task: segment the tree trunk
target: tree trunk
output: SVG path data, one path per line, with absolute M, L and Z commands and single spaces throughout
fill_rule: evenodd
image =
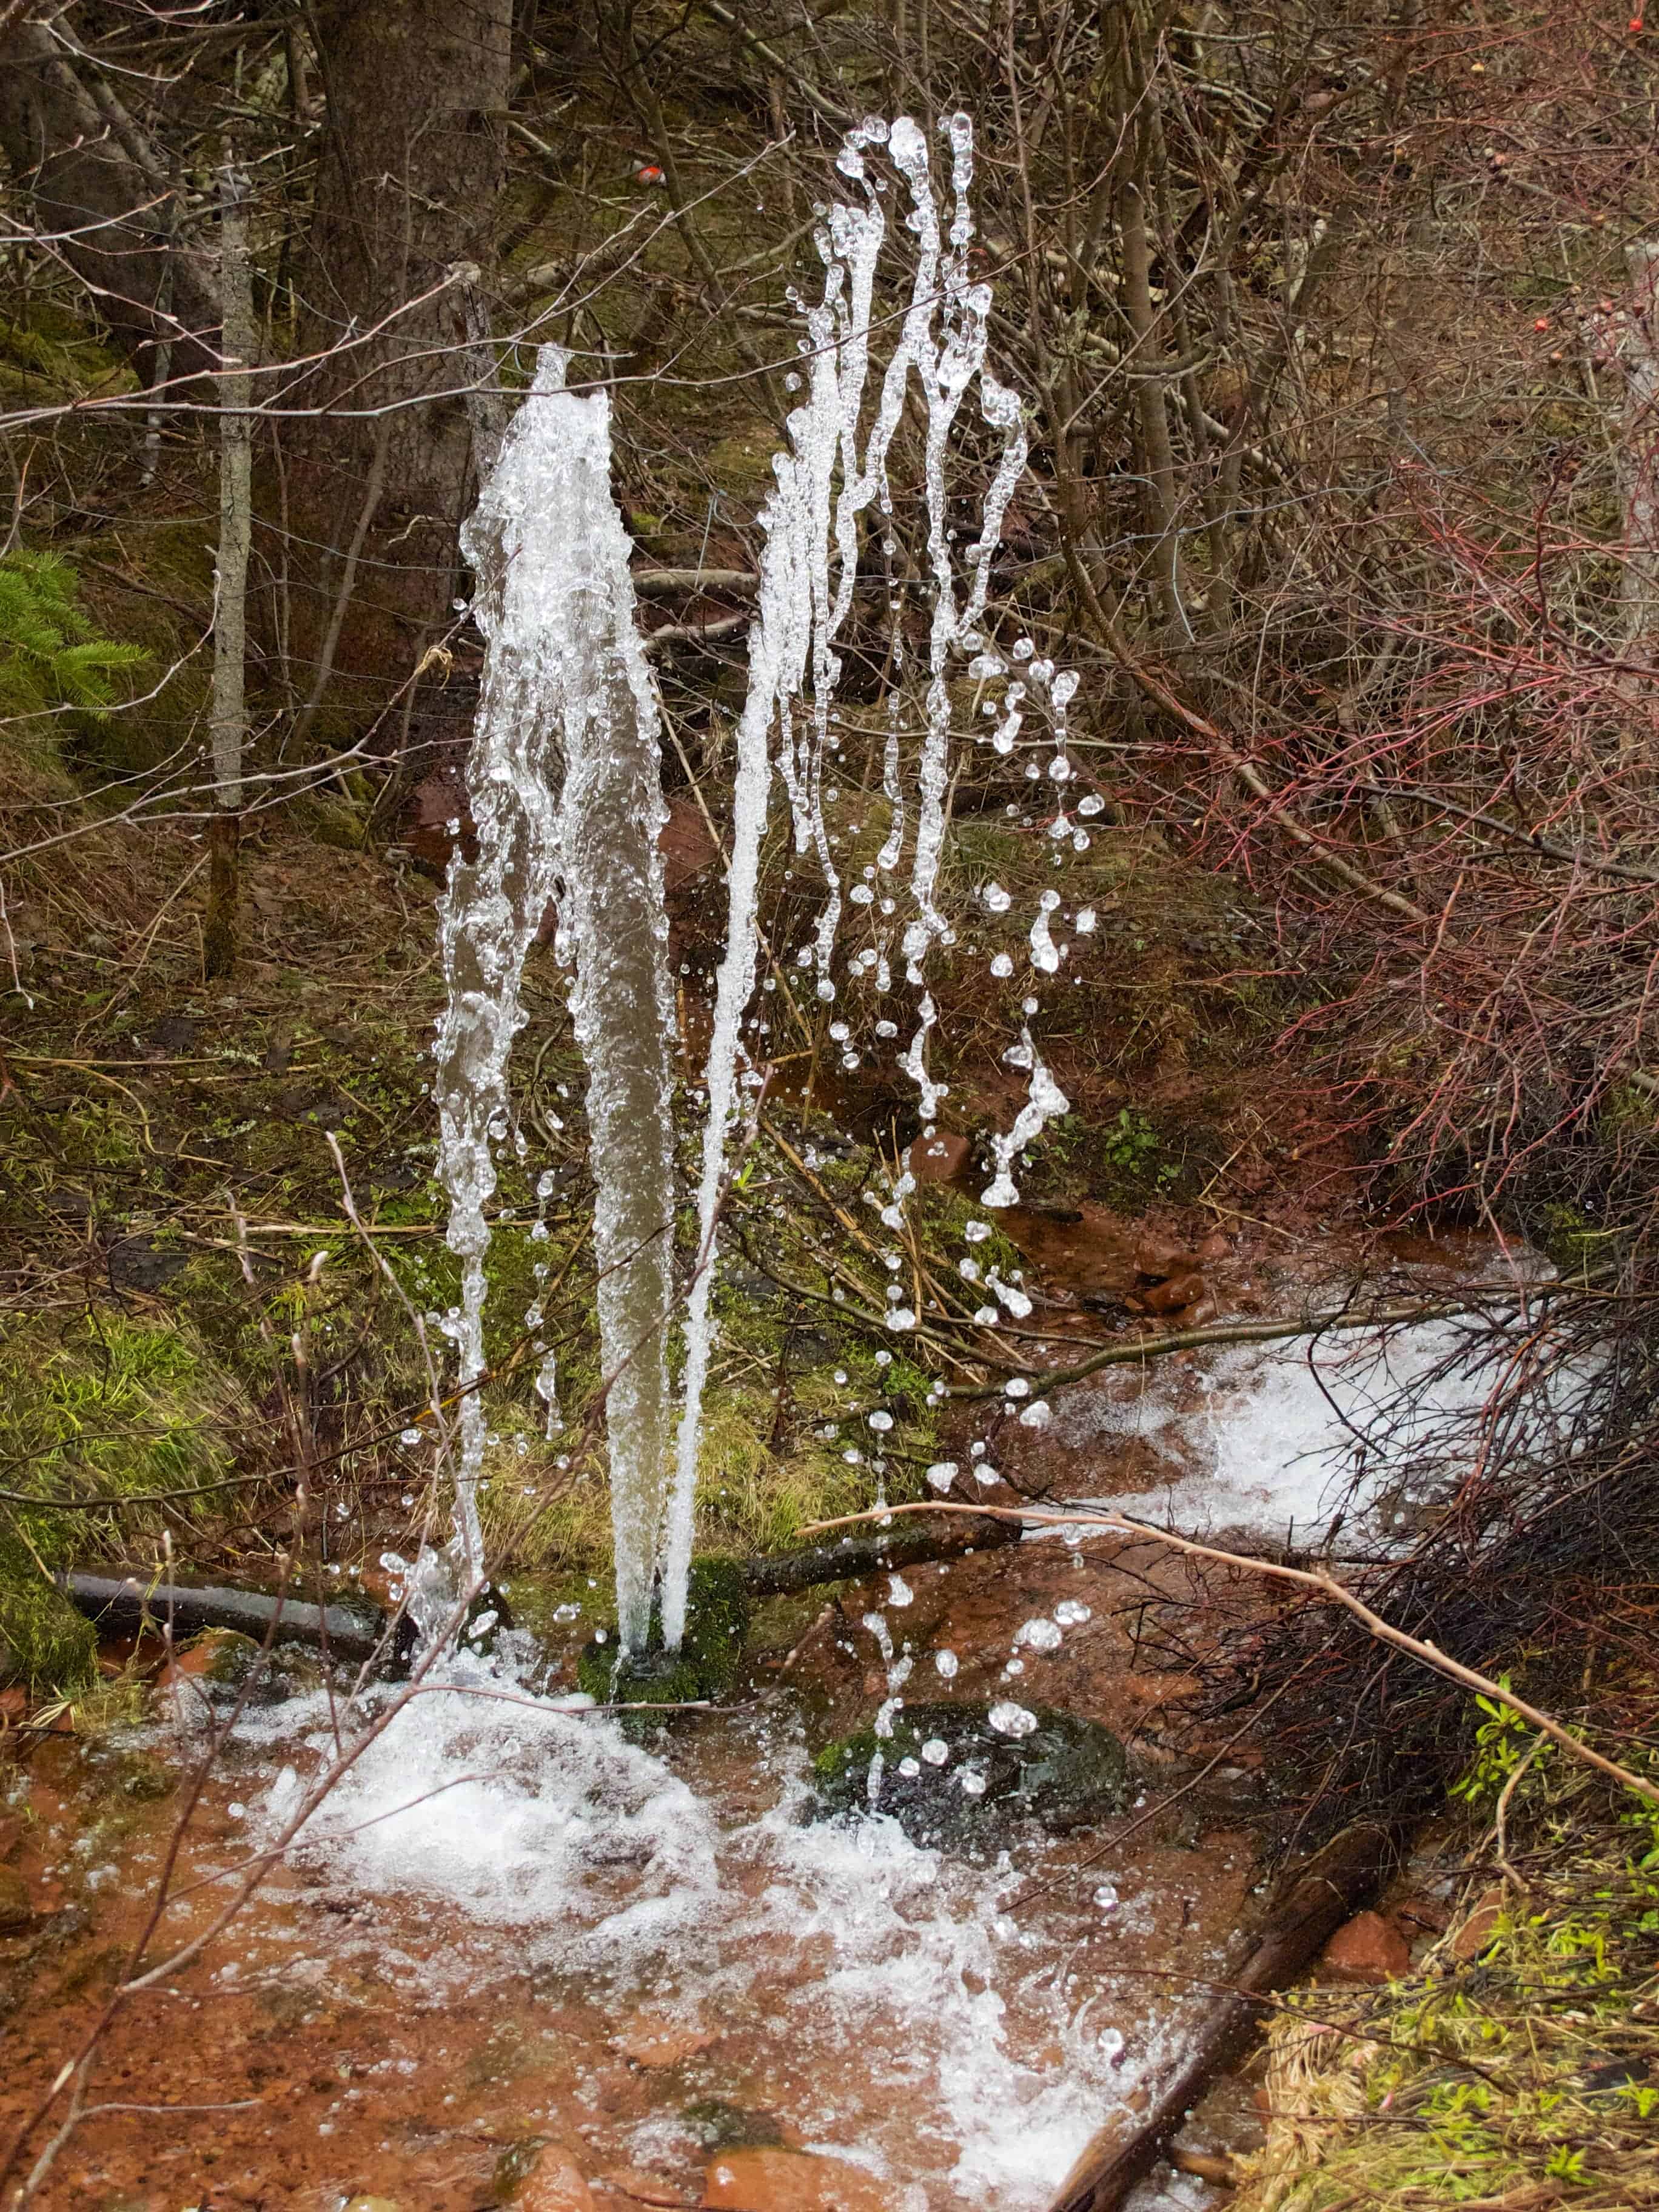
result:
M 1626 380 L 1625 414 L 1620 457 L 1625 528 L 1624 562 L 1620 586 L 1624 615 L 1626 674 L 1619 685 L 1630 702 L 1636 726 L 1626 731 L 1623 749 L 1652 761 L 1652 733 L 1638 726 L 1652 713 L 1652 677 L 1659 666 L 1659 305 L 1655 304 L 1659 279 L 1659 245 L 1637 240 L 1626 247 L 1631 292 L 1623 356 Z
M 210 887 L 204 936 L 204 970 L 210 977 L 230 973 L 236 953 L 239 845 L 246 729 L 245 685 L 246 590 L 251 530 L 251 371 L 256 349 L 248 252 L 246 176 L 228 164 L 221 177 L 221 286 L 223 367 L 218 383 L 221 413 L 220 529 L 216 568 L 211 719 L 215 814 L 210 828 Z
M 501 122 L 508 99 L 512 0 L 336 0 L 316 21 L 328 108 L 308 248 L 300 279 L 299 357 L 281 403 L 283 455 L 261 503 L 265 529 L 286 533 L 285 561 L 273 550 L 267 573 L 287 575 L 288 621 L 268 621 L 306 736 L 322 711 L 341 729 L 359 729 L 405 681 L 448 623 L 457 567 L 456 532 L 468 501 L 473 465 L 466 388 L 480 351 L 467 328 L 466 300 L 487 249 L 504 173 Z
M 159 156 L 90 62 L 74 61 L 65 42 L 40 22 L 30 21 L 0 33 L 0 143 L 19 180 L 32 188 L 32 216 L 44 249 L 75 273 L 118 347 L 136 362 L 147 384 L 156 380 L 161 348 L 176 375 L 200 374 L 216 367 L 217 306 L 211 260 L 179 222 L 179 198 Z

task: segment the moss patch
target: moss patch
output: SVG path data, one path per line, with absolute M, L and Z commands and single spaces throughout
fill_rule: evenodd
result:
M 1534 1755 L 1510 1808 L 1510 1857 L 1526 1881 L 1495 1881 L 1488 1869 L 1469 1882 L 1459 1917 L 1416 1971 L 1380 1990 L 1317 1989 L 1291 1996 L 1272 2026 L 1268 2045 L 1269 2136 L 1234 2201 L 1238 2212 L 1334 2212 L 1337 2206 L 1477 2204 L 1598 2212 L 1659 2204 L 1659 1815 L 1629 1792 L 1620 1801 L 1597 1782 L 1551 1771 L 1562 1756 L 1552 1749 Z M 1653 1753 L 1626 1745 L 1618 1754 L 1653 1776 Z M 1513 1776 L 1529 1731 L 1505 1729 Z M 1494 1784 L 1504 1771 L 1488 1758 Z
M 66 1693 L 84 1686 L 94 1678 L 96 1642 L 92 1626 L 46 1577 L 26 1547 L 8 1533 L 0 1530 L 0 1682 L 21 1684 L 33 1691 Z
M 584 1647 L 577 1664 L 578 1686 L 600 1703 L 661 1706 L 717 1698 L 730 1687 L 740 1665 L 750 1613 L 741 1565 L 732 1559 L 715 1558 L 695 1561 L 690 1572 L 685 1637 L 678 1653 L 667 1653 L 662 1645 L 660 1616 L 654 1607 L 646 1652 L 620 1660 L 614 1622 Z

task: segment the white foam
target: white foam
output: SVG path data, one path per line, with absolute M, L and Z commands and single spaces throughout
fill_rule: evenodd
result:
M 789 2114 L 805 2136 L 867 2160 L 904 2184 L 933 2184 L 1016 2208 L 1043 2203 L 1152 2050 L 1136 1995 L 1126 2001 L 1127 2062 L 1102 2043 L 1100 1981 L 1088 1975 L 1089 2019 L 1060 1984 L 1053 1950 L 1001 1913 L 1014 1871 L 969 1866 L 911 1844 L 890 1819 L 808 1824 L 805 1756 L 793 1741 L 762 1752 L 775 1794 L 759 1817 L 723 1827 L 711 1803 L 604 1718 L 562 1711 L 524 1689 L 508 1666 L 458 1657 L 444 1686 L 412 1698 L 356 1762 L 302 1832 L 292 1856 L 314 1879 L 378 1901 L 385 1925 L 339 1936 L 418 1968 L 429 1988 L 534 1968 L 580 1974 L 622 2010 L 645 1996 L 735 2027 L 757 2025 L 822 2077 L 819 2108 Z M 298 1808 L 301 1790 L 333 1752 L 326 1705 L 319 1698 L 259 1720 L 270 1773 L 261 1802 L 249 1778 L 250 1828 L 273 1836 Z M 465 1923 L 458 1938 L 434 1931 L 456 1912 Z M 933 2116 L 915 2127 L 918 2086 Z M 1047 2047 L 1041 2066 L 1021 2054 Z
M 1184 1528 L 1240 1528 L 1281 1538 L 1291 1528 L 1307 1540 L 1344 1508 L 1353 1480 L 1352 1507 L 1392 1523 L 1407 1507 L 1397 1493 L 1401 1468 L 1451 1425 L 1480 1410 L 1498 1377 L 1488 1354 L 1470 1360 L 1471 1335 L 1450 1320 L 1382 1334 L 1363 1332 L 1225 1351 L 1192 1370 L 1159 1369 L 1128 1382 L 1121 1372 L 1055 1394 L 1050 1434 L 1066 1446 L 1094 1451 L 1110 1441 L 1142 1438 L 1168 1466 L 1168 1482 L 1091 1501 Z M 1563 1425 L 1569 1420 L 1589 1377 L 1583 1369 L 1562 1369 L 1534 1403 L 1533 1419 Z

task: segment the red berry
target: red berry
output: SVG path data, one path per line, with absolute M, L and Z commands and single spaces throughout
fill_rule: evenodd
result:
M 1534 331 L 1540 332 L 1547 331 L 1550 327 L 1549 319 L 1546 317 L 1540 317 L 1535 319 L 1534 325 Z

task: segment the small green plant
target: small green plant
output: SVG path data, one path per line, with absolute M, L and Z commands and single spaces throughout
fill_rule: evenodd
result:
M 1523 1759 L 1536 1755 L 1537 1740 L 1533 1730 L 1511 1707 L 1479 1694 L 1474 1703 L 1487 1717 L 1476 1731 L 1474 1755 L 1466 1771 L 1451 1787 L 1450 1794 L 1478 1808 L 1498 1799 Z M 1511 1687 L 1508 1674 L 1498 1678 L 1501 1687 Z
M 1160 1157 L 1163 1144 L 1156 1130 L 1137 1109 L 1120 1109 L 1115 1125 L 1108 1125 L 1101 1146 L 1101 1158 L 1110 1173 L 1127 1181 L 1163 1190 L 1174 1182 L 1179 1172 L 1178 1163 Z
M 50 552 L 15 549 L 0 558 L 0 727 L 9 750 L 39 771 L 60 765 L 52 721 L 65 715 L 84 725 L 102 723 L 118 700 L 116 678 L 149 658 L 144 647 L 100 636 L 78 605 L 78 578 L 70 564 Z

